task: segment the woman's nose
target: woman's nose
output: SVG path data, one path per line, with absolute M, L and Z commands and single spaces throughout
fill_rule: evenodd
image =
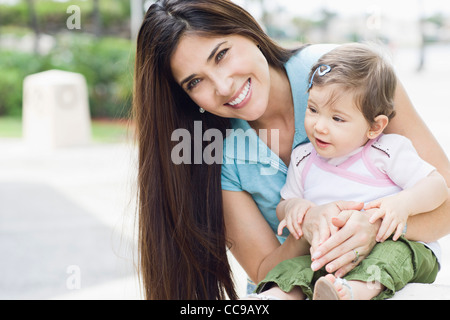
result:
M 233 81 L 232 77 L 228 76 L 218 75 L 214 78 L 214 84 L 216 95 L 223 96 L 229 96 L 233 94 Z

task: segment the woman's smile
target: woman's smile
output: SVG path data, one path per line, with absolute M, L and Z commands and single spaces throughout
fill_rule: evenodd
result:
M 225 105 L 229 106 L 236 109 L 239 109 L 245 106 L 250 99 L 251 97 L 252 91 L 251 82 L 251 78 L 249 78 L 238 93 L 235 94 L 229 102 L 225 103 Z

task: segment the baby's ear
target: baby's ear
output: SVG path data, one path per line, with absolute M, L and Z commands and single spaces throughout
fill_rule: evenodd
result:
M 380 115 L 375 118 L 374 123 L 372 123 L 367 133 L 367 137 L 370 139 L 374 139 L 378 137 L 383 131 L 385 129 L 389 122 L 389 118 L 384 115 Z

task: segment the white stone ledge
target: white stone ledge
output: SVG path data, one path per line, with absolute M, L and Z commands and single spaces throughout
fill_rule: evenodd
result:
M 450 300 L 450 286 L 446 285 L 434 284 L 426 284 L 412 283 L 407 285 L 401 290 L 396 293 L 394 297 L 389 300 Z

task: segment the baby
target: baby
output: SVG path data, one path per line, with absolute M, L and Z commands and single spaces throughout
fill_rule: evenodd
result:
M 258 298 L 271 297 L 286 298 L 291 294 L 296 297 L 319 299 L 383 299 L 391 297 L 409 282 L 432 283 L 437 275 L 439 248 L 437 243 L 428 244 L 405 240 L 403 236 L 406 232 L 407 220 L 409 216 L 430 211 L 441 205 L 447 197 L 448 189 L 444 179 L 432 166 L 421 159 L 408 139 L 399 135 L 382 133 L 394 115 L 394 97 L 397 79 L 391 66 L 376 52 L 368 46 L 360 44 L 347 44 L 338 47 L 322 57 L 312 69 L 310 76 L 308 105 L 305 117 L 305 127 L 310 143 L 299 146 L 293 150 L 285 186 L 281 190 L 282 199 L 277 208 L 277 215 L 280 221 L 278 232 L 287 227 L 293 236 L 298 239 L 302 238 L 301 224 L 305 214 L 311 206 L 324 204 L 340 200 L 352 200 L 366 204 L 362 213 L 370 216 L 369 221 L 373 223 L 382 218 L 376 238 L 379 242 L 368 256 L 342 279 L 327 273 L 325 269 L 311 270 L 311 258 L 306 251 L 304 256 L 284 261 L 274 268 L 258 286 Z M 358 247 L 348 253 L 355 256 L 355 263 L 359 260 Z

